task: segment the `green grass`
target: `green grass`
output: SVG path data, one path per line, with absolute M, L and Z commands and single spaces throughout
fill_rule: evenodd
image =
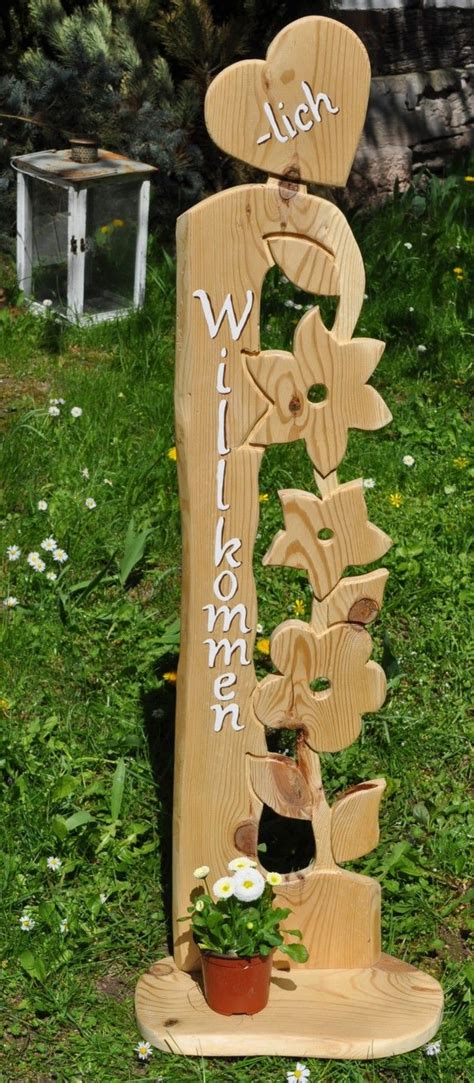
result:
M 21 602 L 11 613 L 3 606 L 0 763 L 2 781 L 1 974 L 5 1013 L 0 1080 L 106 1083 L 132 1079 L 250 1083 L 282 1082 L 295 1060 L 260 1058 L 202 1062 L 155 1053 L 147 1065 L 138 1064 L 132 998 L 137 976 L 168 949 L 173 685 L 162 676 L 176 668 L 180 587 L 180 525 L 175 464 L 167 452 L 174 445 L 172 393 L 173 374 L 174 270 L 170 260 L 151 255 L 146 309 L 126 321 L 89 330 L 61 327 L 12 308 L 0 314 L 0 372 L 5 390 L 1 525 L 2 597 L 13 595 Z M 329 795 L 359 780 L 384 774 L 388 781 L 379 848 L 355 867 L 382 880 L 384 947 L 442 979 L 447 999 L 438 1058 L 422 1051 L 370 1064 L 308 1061 L 312 1081 L 467 1079 L 465 1026 L 469 1000 L 468 923 L 467 735 L 472 663 L 469 653 L 469 487 L 473 474 L 468 422 L 473 240 L 466 220 L 474 186 L 455 176 L 352 222 L 366 262 L 368 296 L 356 333 L 386 339 L 387 349 L 373 379 L 394 414 L 393 424 L 379 433 L 352 433 L 340 478 L 374 477 L 367 499 L 371 517 L 395 542 L 384 562 L 391 570 L 384 609 L 374 632 L 374 657 L 390 668 L 389 696 L 382 711 L 365 719 L 362 738 L 343 753 L 322 758 Z M 262 467 L 261 490 L 270 497 L 262 506 L 257 558 L 261 557 L 282 520 L 276 490 L 287 484 L 312 487 L 303 445 L 269 448 Z M 301 601 L 308 619 L 311 603 L 305 574 L 262 566 L 255 564 L 264 636 Z M 274 273 L 269 278 L 264 295 L 263 346 L 289 345 L 299 313 L 281 302 L 310 303 Z M 69 555 L 61 568 L 43 553 L 47 567 L 59 573 L 55 583 L 29 568 L 24 557 L 51 533 Z M 30 933 L 20 930 L 19 918 L 28 906 L 36 924 Z M 59 418 L 48 417 L 49 398 L 65 398 Z M 5 548 L 15 544 L 23 550 L 20 561 L 8 562 Z M 47 871 L 46 858 L 60 856 L 60 872 Z M 269 664 L 260 654 L 256 663 L 262 675 Z M 401 463 L 407 453 L 416 459 L 411 469 Z M 402 494 L 399 508 L 389 501 L 394 492 Z M 75 404 L 84 412 L 75 420 L 69 413 Z

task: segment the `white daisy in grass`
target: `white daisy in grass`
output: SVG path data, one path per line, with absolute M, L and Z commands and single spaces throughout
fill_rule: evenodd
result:
M 62 548 L 58 547 L 53 551 L 53 560 L 54 560 L 60 563 L 65 563 L 68 559 L 68 554 Z
M 441 1041 L 440 1040 L 427 1044 L 424 1048 L 425 1055 L 430 1056 L 438 1056 L 441 1050 Z
M 81 410 L 83 409 L 78 406 L 73 406 L 75 407 L 72 407 L 70 412 L 72 417 L 74 418 L 78 418 L 82 416 L 83 411 Z
M 234 894 L 234 882 L 235 878 L 229 877 L 220 877 L 214 884 L 212 889 L 214 894 L 218 899 L 222 899 L 230 897 Z
M 264 627 L 261 623 L 257 623 L 256 628 L 256 632 L 258 635 L 262 635 L 264 631 Z
M 413 456 L 409 454 L 406 455 L 402 457 L 402 463 L 406 466 L 410 468 L 415 464 L 415 460 Z
M 54 405 L 53 405 L 49 407 L 48 412 L 49 416 L 53 417 L 57 417 L 60 416 L 60 410 L 58 406 Z
M 103 905 L 106 903 L 108 897 L 106 893 L 102 892 L 99 896 L 100 903 Z
M 260 898 L 263 893 L 265 886 L 265 879 L 257 869 L 247 868 L 236 872 L 233 878 L 233 893 L 238 900 L 244 902 L 249 902 Z
M 57 580 L 57 575 L 54 571 L 50 571 L 46 573 L 46 579 L 51 582 L 53 582 Z
M 228 871 L 236 871 L 247 868 L 256 868 L 258 863 L 244 856 L 235 858 L 228 863 Z
M 69 930 L 68 920 L 69 919 L 65 918 L 61 920 L 59 928 L 61 934 L 66 934 Z
M 307 1081 L 310 1077 L 310 1071 L 306 1068 L 305 1063 L 297 1062 L 295 1069 L 287 1073 L 287 1083 L 301 1083 L 301 1081 Z
M 3 599 L 3 606 L 10 609 L 15 608 L 19 604 L 18 599 L 14 596 L 9 595 Z
M 404 242 L 404 246 L 407 250 L 411 250 L 413 247 L 412 243 L 410 242 Z
M 55 406 L 59 404 L 59 399 L 57 398 L 50 398 L 49 403 L 50 401 L 50 405 L 55 405 Z
M 266 876 L 266 882 L 272 886 L 276 886 L 282 883 L 282 877 L 280 873 L 276 872 L 268 872 Z
M 90 510 L 91 510 L 97 507 L 96 502 L 92 497 L 87 497 L 84 503 L 86 507 Z
M 195 868 L 193 872 L 193 876 L 197 879 L 205 879 L 208 875 L 211 869 L 206 865 Z
M 148 1060 L 152 1056 L 153 1052 L 150 1042 L 146 1041 L 140 1041 L 134 1049 L 138 1056 L 138 1059 L 144 1061 Z
M 37 503 L 37 509 L 42 512 L 47 511 L 48 507 L 48 504 L 46 500 L 39 500 Z
M 427 351 L 427 349 L 426 345 L 422 344 L 419 344 L 417 347 L 417 351 L 421 353 L 423 353 Z
M 103 481 L 103 483 L 109 486 L 113 486 L 113 482 L 109 479 L 108 478 L 104 478 Z
M 90 476 L 89 473 L 89 471 L 87 467 L 85 467 L 81 469 L 81 474 L 84 479 L 88 480 Z
M 57 399 L 57 401 L 59 405 L 64 405 L 65 403 L 65 399 L 61 397 Z
M 41 543 L 41 547 L 44 551 L 49 552 L 53 552 L 57 547 L 57 543 L 55 539 L 51 536 L 45 538 Z
M 51 856 L 47 858 L 47 868 L 53 871 L 57 871 L 61 868 L 62 862 L 60 858 L 55 856 Z
M 371 489 L 375 487 L 376 486 L 376 482 L 374 478 L 364 478 L 363 481 L 363 487 L 367 489 Z
M 15 561 L 19 559 L 21 555 L 21 549 L 16 545 L 8 546 L 6 551 L 8 560 L 11 561 Z
M 42 573 L 45 569 L 46 566 L 40 555 L 37 551 L 31 551 L 27 557 L 27 561 L 31 568 L 36 571 Z
M 32 917 L 27 913 L 23 913 L 19 919 L 21 928 L 24 931 L 30 932 L 34 928 L 36 923 Z

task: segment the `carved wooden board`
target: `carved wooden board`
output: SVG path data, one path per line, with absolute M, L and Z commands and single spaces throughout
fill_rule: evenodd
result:
M 281 1052 L 275 1035 L 285 1030 L 284 1052 L 290 1051 L 289 1029 L 300 1037 L 297 1052 L 361 1057 L 406 1050 L 433 1035 L 443 998 L 437 984 L 417 974 L 417 989 L 405 964 L 380 960 L 380 885 L 366 877 L 340 868 L 338 863 L 362 857 L 379 843 L 378 811 L 385 784 L 380 778 L 360 783 L 328 804 L 321 777 L 319 752 L 339 752 L 358 738 L 363 714 L 380 709 L 386 692 L 384 672 L 371 658 L 372 642 L 367 627 L 380 611 L 388 573 L 380 568 L 351 576 L 350 567 L 370 565 L 386 554 L 391 540 L 368 518 L 361 478 L 339 484 L 337 473 L 351 429 L 376 430 L 390 421 L 390 411 L 369 381 L 383 353 L 383 342 L 353 336 L 363 301 L 365 283 L 362 257 L 346 220 L 333 203 L 307 193 L 302 181 L 344 184 L 364 120 L 370 76 L 366 51 L 350 30 L 326 18 L 309 17 L 285 27 L 270 46 L 266 61 L 243 61 L 218 75 L 206 98 L 206 123 L 213 139 L 222 149 L 272 174 L 266 184 L 247 185 L 215 195 L 178 220 L 178 293 L 175 410 L 183 543 L 182 615 L 176 729 L 173 887 L 174 963 L 140 984 L 137 1002 L 142 1033 L 164 1048 L 175 1049 L 168 1027 L 178 1023 L 179 1052 Z M 177 921 L 187 910 L 195 866 L 208 865 L 217 880 L 236 853 L 257 857 L 258 825 L 265 804 L 281 816 L 311 821 L 316 857 L 308 868 L 287 873 L 277 891 L 277 900 L 292 907 L 291 926 L 301 928 L 311 959 L 282 990 L 296 990 L 291 1014 L 277 990 L 270 1003 L 272 1025 L 245 1031 L 243 1046 L 228 1041 L 229 1025 L 211 1029 L 195 982 L 185 973 L 198 967 L 198 953 L 188 926 Z M 303 569 L 313 590 L 311 619 L 283 621 L 270 636 L 274 672 L 258 682 L 252 661 L 258 613 L 252 556 L 259 518 L 258 480 L 261 461 L 268 445 L 303 441 L 314 470 L 314 492 L 284 489 L 279 493 L 285 524 L 271 542 L 263 563 Z M 262 351 L 259 332 L 260 300 L 265 274 L 274 266 L 315 300 L 296 327 L 291 351 Z M 266 732 L 283 727 L 297 730 L 295 757 L 269 753 Z M 329 1008 L 324 1016 L 328 1036 L 308 1039 L 316 1024 L 303 1005 Z M 148 1012 L 162 1009 L 176 989 L 176 1017 L 150 1025 Z M 321 294 L 339 299 L 332 325 L 324 323 L 316 301 Z M 368 1001 L 384 1025 L 380 1034 L 365 1025 Z M 415 1024 L 409 1008 L 425 995 L 430 1002 Z M 402 992 L 393 1011 L 392 998 L 400 975 Z M 310 401 L 314 385 L 323 390 L 322 401 Z M 352 1023 L 339 1009 L 351 1003 Z M 323 691 L 313 691 L 317 677 L 325 680 Z

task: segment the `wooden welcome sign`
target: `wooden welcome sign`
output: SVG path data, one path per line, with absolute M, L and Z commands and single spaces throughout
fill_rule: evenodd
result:
M 307 17 L 286 27 L 271 44 L 266 61 L 241 61 L 220 74 L 208 89 L 205 110 L 207 128 L 219 148 L 270 174 L 267 183 L 241 186 L 211 197 L 179 218 L 176 398 L 176 433 L 183 532 L 183 593 L 176 732 L 173 896 L 174 958 L 154 965 L 137 986 L 137 1016 L 143 1035 L 163 1050 L 208 1055 L 270 1054 L 370 1058 L 413 1049 L 432 1037 L 440 1021 L 443 995 L 437 981 L 381 953 L 379 884 L 339 865 L 365 855 L 379 842 L 378 811 L 385 783 L 377 778 L 350 789 L 330 806 L 324 794 L 318 753 L 342 751 L 359 737 L 362 714 L 380 709 L 385 695 L 384 671 L 370 659 L 372 644 L 366 626 L 380 610 L 388 572 L 382 569 L 345 577 L 348 566 L 369 565 L 387 553 L 391 540 L 368 518 L 361 478 L 340 485 L 336 472 L 345 453 L 349 429 L 377 430 L 391 419 L 386 404 L 368 382 L 385 348 L 380 341 L 352 337 L 364 298 L 365 277 L 361 254 L 344 216 L 332 203 L 307 193 L 304 182 L 343 186 L 346 182 L 364 122 L 371 76 L 365 47 L 347 27 L 325 18 Z M 311 820 L 317 854 L 310 867 L 284 876 L 277 899 L 293 911 L 292 924 L 302 930 L 310 961 L 284 975 L 278 961 L 268 1008 L 254 1017 L 225 1018 L 208 1009 L 195 973 L 199 957 L 189 929 L 176 921 L 188 907 L 195 866 L 208 865 L 216 879 L 239 852 L 256 859 L 259 822 L 264 804 L 284 817 Z M 284 520 L 263 561 L 305 570 L 314 594 L 311 621 L 285 620 L 271 635 L 271 656 L 276 672 L 258 682 L 252 661 L 258 612 L 252 554 L 259 520 L 258 478 L 262 455 L 270 444 L 303 440 L 314 469 L 315 493 L 286 488 L 279 493 Z M 296 328 L 292 351 L 260 350 L 260 298 L 265 275 L 274 264 L 300 289 L 340 299 L 332 327 L 325 326 L 317 306 L 306 312 Z M 267 728 L 297 730 L 297 757 L 268 753 Z M 307 395 L 315 383 L 325 388 L 325 400 L 313 404 Z M 329 682 L 324 692 L 310 690 L 317 676 Z

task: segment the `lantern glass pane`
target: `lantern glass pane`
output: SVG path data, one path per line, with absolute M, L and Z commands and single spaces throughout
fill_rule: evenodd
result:
M 46 300 L 51 300 L 56 311 L 67 311 L 67 269 L 68 219 L 68 193 L 66 189 L 29 177 L 28 182 L 31 204 L 32 226 L 32 297 L 42 303 Z
M 139 195 L 140 184 L 109 182 L 91 188 L 88 192 L 84 295 L 84 312 L 93 313 L 118 311 L 132 306 L 134 297 L 135 257 L 137 238 Z

